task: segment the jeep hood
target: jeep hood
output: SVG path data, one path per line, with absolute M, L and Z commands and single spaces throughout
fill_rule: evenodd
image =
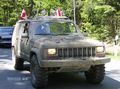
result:
M 38 38 L 38 40 L 36 40 L 37 43 L 44 46 L 45 48 L 49 48 L 50 46 L 50 48 L 59 47 L 90 47 L 103 46 L 103 43 L 96 40 L 88 39 L 85 38 L 80 36 L 48 36 L 44 37 Z

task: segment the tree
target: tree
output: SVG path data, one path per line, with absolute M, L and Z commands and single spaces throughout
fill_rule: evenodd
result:
M 94 37 L 100 40 L 104 41 L 108 40 L 111 41 L 111 38 L 114 38 L 115 30 L 116 30 L 115 25 L 116 13 L 116 9 L 112 6 L 108 4 L 105 4 L 107 3 L 103 0 L 85 0 L 84 3 L 81 14 L 82 16 L 82 30 L 87 30 L 91 35 L 91 37 Z
M 116 32 L 120 34 L 120 30 L 119 32 L 120 26 L 120 0 L 76 0 L 76 22 L 80 27 L 82 32 L 86 31 L 88 32 L 90 37 L 104 41 L 112 41 L 110 40 L 114 38 Z M 44 10 L 48 13 L 45 15 L 50 15 L 51 13 L 51 11 L 56 11 L 58 7 L 64 12 L 66 16 L 73 20 L 73 1 L 71 0 L 0 0 L 1 5 L 0 6 L 0 25 L 8 25 L 13 26 L 19 18 L 21 14 L 21 12 L 23 8 L 26 10 L 28 17 L 32 17 L 32 18 L 36 16 L 41 16 L 41 11 L 45 11 Z

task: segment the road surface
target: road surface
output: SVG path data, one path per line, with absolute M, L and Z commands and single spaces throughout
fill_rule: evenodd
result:
M 85 79 L 84 75 L 82 73 L 78 74 L 72 74 L 68 73 L 60 74 L 50 75 L 49 77 L 49 81 L 47 87 L 44 89 L 120 89 L 120 61 L 113 61 L 107 64 L 106 65 L 106 75 L 104 81 L 99 85 L 93 85 L 86 82 Z M 18 71 L 14 70 L 11 60 L 11 49 L 9 48 L 0 48 L 0 81 L 0 89 L 34 89 L 31 84 L 30 79 L 30 72 L 26 70 L 22 71 Z

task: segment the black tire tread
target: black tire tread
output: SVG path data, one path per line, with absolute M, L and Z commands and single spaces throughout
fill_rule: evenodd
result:
M 93 66 L 87 71 L 85 73 L 86 78 L 87 82 L 94 84 L 98 84 L 102 82 L 104 78 L 105 74 L 105 70 L 104 63 L 103 65 L 99 65 Z
M 33 87 L 37 89 L 37 88 L 42 88 L 46 86 L 48 81 L 48 73 L 47 70 L 44 69 L 44 68 L 42 68 L 39 65 L 37 61 L 37 60 L 35 60 L 33 61 L 31 60 L 31 67 L 32 67 L 32 65 L 34 65 L 35 64 L 36 67 L 36 71 L 37 71 L 35 76 L 36 76 L 36 81 L 34 83 L 32 82 Z M 30 71 L 32 71 L 32 68 L 30 68 Z M 34 56 L 37 58 L 34 54 L 33 56 Z M 32 64 L 32 63 L 34 63 Z M 32 79 L 32 78 L 31 78 Z
M 17 58 L 16 57 L 15 62 L 14 68 L 17 70 L 23 70 L 23 63 L 24 63 L 23 59 L 19 58 Z

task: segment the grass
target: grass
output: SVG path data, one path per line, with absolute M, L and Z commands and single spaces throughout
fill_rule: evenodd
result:
M 115 56 L 111 53 L 108 54 L 107 52 L 106 57 L 112 58 L 110 59 L 115 60 L 120 60 L 120 54 L 119 54 L 116 56 Z

